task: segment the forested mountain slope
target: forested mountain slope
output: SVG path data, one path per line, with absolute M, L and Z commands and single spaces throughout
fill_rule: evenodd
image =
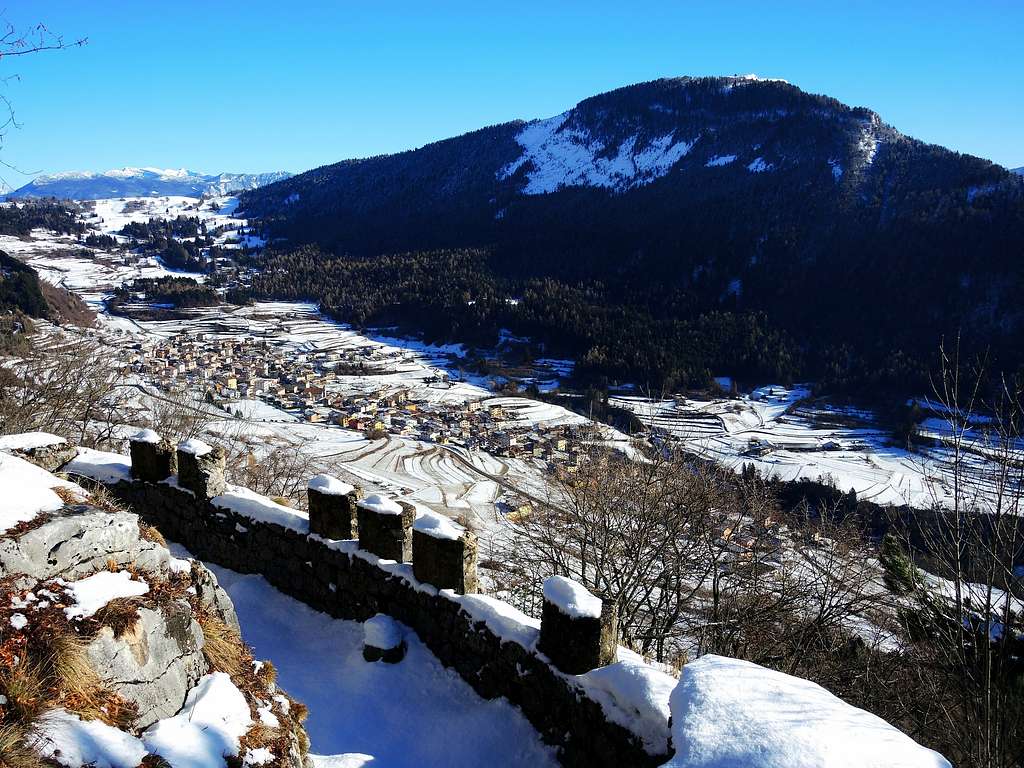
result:
M 752 376 L 815 377 L 834 386 L 914 386 L 943 338 L 960 332 L 970 349 L 992 348 L 1002 366 L 1015 369 L 1024 358 L 1020 340 L 1024 183 L 999 165 L 905 137 L 873 113 L 786 84 L 749 77 L 665 79 L 593 96 L 556 118 L 494 126 L 401 154 L 337 163 L 243 194 L 242 208 L 260 219 L 265 236 L 287 239 L 262 258 L 269 271 L 252 286 L 255 294 L 313 297 L 344 319 L 367 322 L 384 318 L 417 321 L 433 335 L 462 335 L 482 340 L 502 326 L 529 333 L 553 350 L 582 358 L 581 371 L 665 384 L 698 383 L 710 372 Z

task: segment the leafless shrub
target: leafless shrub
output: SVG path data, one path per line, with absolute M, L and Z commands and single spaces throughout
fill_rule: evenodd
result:
M 117 423 L 120 406 L 117 390 L 120 380 L 120 371 L 102 352 L 96 341 L 70 335 L 37 340 L 21 358 L 6 360 L 0 369 L 0 429 L 7 434 L 31 431 L 44 431 L 62 436 L 78 444 L 102 444 L 110 439 L 110 425 Z M 99 424 L 101 429 L 90 430 Z

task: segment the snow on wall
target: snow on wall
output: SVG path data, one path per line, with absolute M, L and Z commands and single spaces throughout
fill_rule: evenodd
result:
M 498 171 L 498 179 L 508 178 L 527 165 L 527 182 L 520 191 L 532 195 L 553 192 L 562 187 L 581 186 L 595 186 L 613 189 L 618 191 L 647 184 L 664 175 L 693 148 L 699 137 L 689 140 L 679 139 L 671 132 L 640 145 L 635 135 L 621 142 L 612 156 L 602 156 L 607 146 L 584 130 L 568 127 L 571 111 L 554 117 L 529 123 L 517 135 L 516 140 L 524 150 L 521 156 Z
M 12 435 L 0 436 L 0 450 L 27 450 L 58 445 L 63 445 L 67 443 L 64 438 L 44 432 L 31 432 Z
M 917 744 L 912 739 L 877 716 L 847 704 L 817 684 L 736 659 L 707 655 L 685 666 L 678 687 L 671 693 L 672 734 L 677 753 L 667 765 L 676 768 L 730 768 L 755 765 L 761 768 L 952 768 L 942 756 Z
M 308 480 L 308 488 L 325 495 L 345 495 L 354 491 L 354 486 L 344 482 L 335 477 L 325 474 L 319 474 Z
M 561 613 L 574 618 L 601 618 L 602 600 L 578 583 L 565 577 L 556 575 L 547 578 L 543 585 L 543 592 L 545 600 L 557 607 Z

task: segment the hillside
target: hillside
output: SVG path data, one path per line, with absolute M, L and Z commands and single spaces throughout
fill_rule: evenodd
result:
M 504 326 L 581 360 L 580 374 L 631 378 L 657 384 L 703 383 L 709 373 L 823 380 L 833 386 L 896 388 L 920 384 L 941 338 L 960 332 L 974 349 L 991 346 L 1004 367 L 1020 366 L 1019 244 L 1024 236 L 1024 188 L 1019 177 L 990 162 L 905 137 L 872 112 L 780 82 L 746 77 L 666 79 L 634 85 L 590 98 L 555 118 L 493 126 L 404 153 L 328 165 L 242 195 L 242 211 L 260 218 L 264 237 L 288 240 L 260 266 L 285 270 L 254 281 L 256 295 L 319 298 L 337 316 L 358 322 L 393 320 L 424 326 L 430 335 L 484 340 Z
M 82 326 L 91 326 L 96 316 L 79 297 L 62 287 L 41 281 L 36 270 L 0 250 L 0 315 L 12 313 Z M 74 210 L 66 205 L 40 201 L 30 201 L 20 204 L 0 205 L 0 235 L 26 237 L 33 229 L 43 228 L 64 234 L 81 233 L 85 229 L 76 218 Z M 5 335 L 9 332 L 5 323 L 0 335 Z
M 51 197 L 74 200 L 89 200 L 124 197 L 180 195 L 185 196 L 221 195 L 246 189 L 254 189 L 273 182 L 288 178 L 290 174 L 284 171 L 256 174 L 223 173 L 214 175 L 206 175 L 184 169 L 135 168 L 128 167 L 104 172 L 75 171 L 41 175 L 7 195 L 8 199 Z

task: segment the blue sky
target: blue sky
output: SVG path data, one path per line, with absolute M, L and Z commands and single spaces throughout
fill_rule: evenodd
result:
M 589 95 L 630 83 L 664 76 L 747 73 L 786 79 L 808 91 L 826 93 L 852 105 L 870 106 L 904 133 L 1013 166 L 1024 166 L 1024 2 L 957 2 L 672 2 L 344 2 L 180 1 L 167 3 L 14 0 L 5 17 L 18 27 L 43 21 L 66 38 L 89 37 L 87 47 L 0 60 L 3 88 L 23 127 L 7 134 L 0 158 L 22 170 L 39 172 L 144 165 L 218 171 L 302 170 L 346 158 L 398 151 L 489 124 L 557 114 Z M 5 170 L 6 181 L 17 186 L 28 178 Z

